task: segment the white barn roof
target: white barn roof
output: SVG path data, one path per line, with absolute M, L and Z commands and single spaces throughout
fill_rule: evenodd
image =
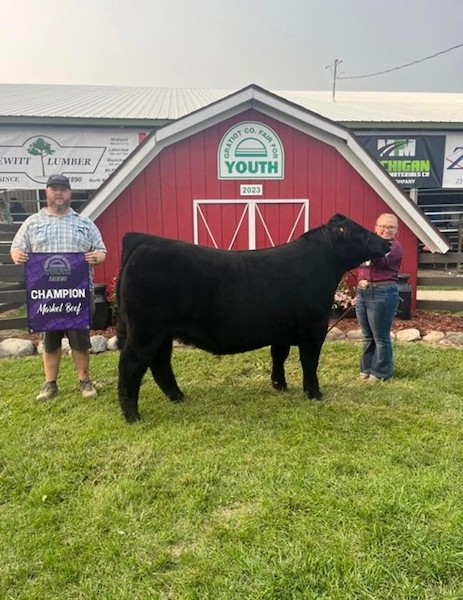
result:
M 95 219 L 100 215 L 164 148 L 240 113 L 249 108 L 253 108 L 305 133 L 314 137 L 336 149 L 379 195 L 391 209 L 432 252 L 447 252 L 450 248 L 449 243 L 412 201 L 395 183 L 348 129 L 300 106 L 292 103 L 257 86 L 253 85 L 246 88 L 152 132 L 148 137 L 116 170 L 99 189 L 82 211 L 82 215 Z
M 30 123 L 57 120 L 61 123 L 86 120 L 110 125 L 114 123 L 160 125 L 184 116 L 232 94 L 237 90 L 114 86 L 72 85 L 0 84 L 0 123 Z M 275 90 L 274 94 L 337 122 L 353 127 L 377 126 L 390 128 L 396 125 L 402 128 L 407 126 L 425 128 L 463 128 L 463 93 L 363 92 L 338 91 L 333 103 L 331 91 L 281 91 Z

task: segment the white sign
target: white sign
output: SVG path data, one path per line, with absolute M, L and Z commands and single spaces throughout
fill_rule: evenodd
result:
M 241 184 L 240 187 L 240 195 L 243 196 L 262 196 L 263 194 L 263 185 L 261 184 Z
M 262 123 L 249 121 L 239 123 L 228 130 L 221 140 L 218 151 L 218 179 L 232 179 L 236 180 L 243 179 L 249 180 L 258 179 L 284 179 L 284 151 L 283 146 L 277 134 L 268 126 Z
M 463 188 L 463 134 L 455 134 L 451 133 L 446 135 L 446 140 L 442 187 L 445 188 Z
M 62 174 L 68 176 L 73 189 L 97 189 L 148 134 L 144 131 L 138 131 L 119 129 L 105 129 L 101 128 L 84 130 L 72 127 L 64 128 L 51 128 L 29 127 L 23 130 L 17 128 L 7 127 L 0 129 L 0 189 L 38 189 L 44 187 L 50 174 Z

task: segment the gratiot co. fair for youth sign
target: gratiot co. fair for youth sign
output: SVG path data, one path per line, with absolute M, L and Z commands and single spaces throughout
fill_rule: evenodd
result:
M 284 151 L 283 146 L 277 134 L 268 126 L 259 122 L 248 121 L 237 124 L 228 130 L 220 142 L 218 152 L 218 178 L 223 179 L 245 180 L 265 179 L 284 179 Z
M 44 187 L 49 175 L 59 173 L 68 176 L 73 189 L 97 189 L 146 136 L 146 132 L 138 131 L 97 129 L 85 130 L 74 128 L 29 128 L 20 130 L 6 127 L 0 129 L 0 189 L 38 189 Z
M 69 330 L 81 330 L 90 328 L 91 316 L 90 285 L 89 266 L 83 253 L 31 253 L 26 264 L 26 287 L 28 318 L 28 324 L 30 332 Z

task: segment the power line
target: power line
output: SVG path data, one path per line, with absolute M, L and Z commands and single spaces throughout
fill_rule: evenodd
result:
M 463 47 L 463 43 L 461 43 L 431 55 L 399 66 L 389 69 L 373 73 L 361 75 L 353 76 L 337 76 L 337 79 L 342 80 L 353 79 L 357 79 L 371 77 L 399 70 L 428 60 L 449 52 L 458 48 Z M 336 71 L 335 76 L 336 78 Z

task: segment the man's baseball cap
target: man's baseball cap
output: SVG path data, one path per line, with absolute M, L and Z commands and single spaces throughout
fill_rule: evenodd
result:
M 68 178 L 65 176 L 60 174 L 56 174 L 50 176 L 47 181 L 46 187 L 53 186 L 60 186 L 65 187 L 69 189 L 71 189 L 70 183 Z

